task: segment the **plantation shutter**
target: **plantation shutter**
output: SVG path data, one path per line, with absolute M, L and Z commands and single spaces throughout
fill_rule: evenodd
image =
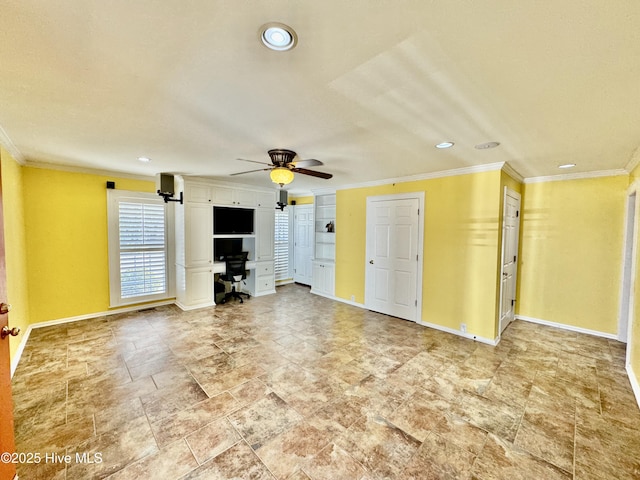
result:
M 164 205 L 123 202 L 119 202 L 120 269 L 121 299 L 166 293 L 167 288 L 165 242 L 165 212 Z
M 275 273 L 275 279 L 276 281 L 290 278 L 289 271 L 289 213 L 286 209 L 282 211 L 276 211 L 275 218 L 275 239 L 274 243 L 275 247 L 275 257 L 274 261 Z
M 151 193 L 111 189 L 107 189 L 108 242 L 109 260 L 109 304 L 112 308 L 126 305 L 169 300 L 173 295 L 173 281 L 170 277 L 171 271 L 170 254 L 168 245 L 172 215 L 163 200 Z

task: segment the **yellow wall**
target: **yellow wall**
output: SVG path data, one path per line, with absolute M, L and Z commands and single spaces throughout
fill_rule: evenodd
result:
M 525 184 L 523 190 L 520 279 L 518 314 L 539 319 L 610 334 L 617 334 L 625 200 L 628 181 L 627 175 L 610 177 Z
M 292 201 L 296 201 L 297 206 L 298 205 L 313 204 L 314 202 L 314 197 L 312 196 L 306 196 L 302 197 L 289 197 L 288 201 L 290 205 Z
M 30 319 L 32 323 L 77 316 L 107 311 L 109 306 L 109 287 L 107 233 L 106 180 L 115 180 L 117 189 L 153 192 L 155 188 L 154 182 L 119 178 L 108 176 L 25 167 L 23 171 L 25 196 L 24 205 L 26 228 L 27 275 L 29 286 Z
M 370 196 L 425 191 L 425 222 L 423 264 L 422 321 L 457 330 L 466 322 L 468 333 L 493 340 L 497 332 L 496 312 L 497 264 L 499 260 L 499 216 L 501 172 L 495 171 L 386 185 L 374 187 L 341 190 L 337 191 L 336 272 L 336 296 L 350 301 L 352 294 L 356 302 L 364 303 L 366 228 L 366 198 Z
M 10 155 L 7 151 L 0 147 L 0 156 L 2 176 L 5 251 L 7 278 L 7 302 L 13 306 L 9 316 L 10 326 L 21 328 L 20 336 L 10 338 L 10 355 L 12 359 L 30 323 L 30 317 L 28 293 L 27 258 L 25 242 L 25 230 L 23 173 L 23 169 Z

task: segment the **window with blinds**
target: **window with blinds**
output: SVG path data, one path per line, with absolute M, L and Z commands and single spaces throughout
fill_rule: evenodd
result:
M 154 195 L 145 193 L 108 190 L 110 289 L 110 306 L 117 306 L 163 299 L 169 297 L 167 258 L 167 230 L 166 207 L 163 200 Z
M 276 211 L 275 216 L 275 237 L 274 242 L 275 254 L 274 261 L 275 279 L 276 281 L 289 279 L 291 278 L 289 271 L 289 213 L 288 209 L 280 211 Z
M 164 205 L 158 205 L 141 203 L 119 202 L 120 281 L 121 299 L 149 295 L 162 294 L 166 292 L 167 281 L 166 275 L 165 234 L 165 224 Z

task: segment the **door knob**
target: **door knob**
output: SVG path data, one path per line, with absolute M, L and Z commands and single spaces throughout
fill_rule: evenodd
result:
M 374 264 L 374 261 L 372 260 L 369 261 L 370 264 Z
M 0 315 L 3 315 L 8 313 L 11 309 L 12 308 L 11 305 L 3 302 L 1 303 L 0 304 Z
M 0 338 L 4 339 L 6 337 L 10 335 L 13 336 L 17 336 L 20 332 L 20 328 L 16 327 L 12 327 L 10 330 L 8 326 L 4 326 L 1 331 L 0 334 Z

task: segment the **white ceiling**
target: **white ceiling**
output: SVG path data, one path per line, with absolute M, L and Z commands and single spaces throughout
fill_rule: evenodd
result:
M 557 175 L 559 163 L 576 163 L 573 173 L 625 168 L 640 143 L 640 2 L 636 0 L 418 0 L 228 1 L 214 0 L 68 0 L 61 2 L 38 0 L 1 0 L 0 5 L 0 124 L 6 146 L 28 164 L 47 163 L 144 175 L 167 172 L 212 176 L 222 180 L 272 186 L 265 171 L 230 177 L 231 173 L 255 168 L 237 157 L 268 162 L 267 149 L 290 148 L 304 158 L 317 158 L 325 163 L 316 169 L 334 174 L 334 179 L 324 180 L 298 175 L 289 188 L 292 192 L 400 177 L 506 161 L 524 177 Z M 268 51 L 258 39 L 259 26 L 273 21 L 289 24 L 299 35 L 298 47 L 289 52 Z M 473 145 L 489 141 L 501 142 L 497 149 L 477 150 Z M 447 139 L 456 143 L 450 150 L 437 150 L 433 145 Z M 135 160 L 141 155 L 153 158 L 148 165 Z

